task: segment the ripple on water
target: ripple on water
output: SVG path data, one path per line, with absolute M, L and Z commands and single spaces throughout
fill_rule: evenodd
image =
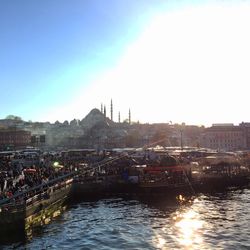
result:
M 28 242 L 17 244 L 10 244 L 2 247 L 6 249 L 55 249 L 151 249 L 249 249 L 250 245 L 250 215 L 249 211 L 250 197 L 250 190 L 246 189 L 242 191 L 233 191 L 211 195 L 200 195 L 188 202 L 179 204 L 177 201 L 161 199 L 124 199 L 120 198 L 112 199 L 106 199 L 90 202 L 82 202 L 73 206 L 50 224 L 45 226 L 39 231 L 34 234 L 32 240 Z

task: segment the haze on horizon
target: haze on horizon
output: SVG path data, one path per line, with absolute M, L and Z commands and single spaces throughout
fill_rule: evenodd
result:
M 250 121 L 248 114 L 248 85 L 250 81 L 249 67 L 250 63 L 250 35 L 248 31 L 250 20 L 250 1 L 182 1 L 177 3 L 173 1 L 149 0 L 127 1 L 111 0 L 107 2 L 99 0 L 73 0 L 35 1 L 29 0 L 17 1 L 3 0 L 0 4 L 1 49 L 0 66 L 0 79 L 2 94 L 0 101 L 1 108 L 0 117 L 2 119 L 11 114 L 19 116 L 26 120 L 52 122 L 84 118 L 92 108 L 100 108 L 101 103 L 106 104 L 108 116 L 112 97 L 114 106 L 114 120 L 118 121 L 118 112 L 121 111 L 121 120 L 127 119 L 129 107 L 132 113 L 132 120 L 151 123 L 164 122 L 211 125 L 213 123 L 226 122 L 238 124 L 243 121 Z

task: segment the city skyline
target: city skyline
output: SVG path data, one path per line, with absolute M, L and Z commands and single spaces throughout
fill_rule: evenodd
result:
M 111 97 L 114 102 L 113 114 L 120 112 L 123 121 L 130 107 L 132 111 L 132 121 L 139 121 L 143 123 L 182 123 L 208 126 L 214 123 L 232 123 L 237 124 L 248 120 L 247 104 L 249 75 L 248 69 L 250 54 L 250 37 L 247 30 L 250 17 L 248 15 L 250 8 L 249 1 L 212 2 L 184 1 L 180 3 L 141 0 L 124 3 L 113 0 L 105 4 L 100 1 L 83 1 L 76 0 L 69 4 L 67 1 L 52 1 L 34 2 L 26 0 L 21 3 L 17 1 L 2 1 L 0 11 L 0 25 L 3 37 L 0 43 L 2 54 L 0 61 L 1 70 L 0 79 L 2 91 L 0 118 L 4 118 L 11 114 L 19 116 L 26 120 L 52 122 L 84 118 L 92 108 L 100 108 L 100 103 L 106 104 L 108 111 Z M 117 115 L 114 115 L 114 120 L 118 120 Z

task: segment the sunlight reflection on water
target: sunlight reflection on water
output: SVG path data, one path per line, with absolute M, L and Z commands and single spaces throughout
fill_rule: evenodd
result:
M 250 190 L 247 189 L 243 191 L 230 192 L 213 195 L 198 195 L 194 198 L 181 197 L 170 199 L 163 197 L 154 200 L 151 196 L 146 199 L 106 199 L 90 202 L 83 202 L 73 206 L 47 226 L 43 227 L 42 231 L 35 234 L 32 240 L 21 245 L 27 249 L 58 249 L 58 245 L 62 249 L 67 249 L 71 248 L 80 249 L 101 249 L 105 250 L 122 249 L 147 249 L 151 250 L 166 249 L 207 249 L 250 249 L 250 227 L 249 220 Z
M 197 210 L 196 212 L 194 207 L 198 199 L 192 200 L 194 201 L 188 200 L 181 196 L 178 200 L 181 202 L 186 201 L 185 205 L 180 206 L 177 210 L 172 213 L 169 218 L 166 219 L 166 225 L 159 229 L 155 230 L 153 240 L 155 248 L 160 249 L 171 249 L 170 245 L 174 245 L 170 241 L 174 241 L 175 247 L 186 249 L 206 249 L 207 247 L 204 243 L 203 236 L 203 232 L 205 223 L 202 219 Z M 167 235 L 171 236 L 171 240 L 167 241 Z
M 200 215 L 190 208 L 186 211 L 175 216 L 172 218 L 176 221 L 175 223 L 175 227 L 177 227 L 177 232 L 176 237 L 180 244 L 187 247 L 190 247 L 197 244 L 199 248 L 203 247 L 201 245 L 203 242 L 202 235 L 202 231 L 204 222 L 200 220 L 199 216 Z

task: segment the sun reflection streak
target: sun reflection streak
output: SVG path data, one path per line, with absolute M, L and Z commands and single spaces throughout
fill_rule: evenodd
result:
M 183 213 L 173 217 L 174 222 L 175 220 L 175 225 L 177 229 L 177 239 L 180 244 L 185 247 L 190 248 L 194 246 L 192 245 L 202 245 L 203 241 L 201 232 L 203 227 L 204 223 L 203 221 L 199 219 L 199 214 L 190 208 L 190 210 L 186 211 Z
M 172 211 L 167 218 L 161 219 L 161 224 L 155 224 L 154 227 L 152 241 L 155 248 L 163 250 L 168 249 L 176 249 L 195 250 L 210 249 L 209 245 L 206 241 L 206 234 L 208 226 L 209 226 L 203 218 L 202 208 L 203 208 L 202 204 L 199 198 L 189 197 L 190 198 L 180 195 L 175 198 L 179 205 Z
M 156 240 L 156 247 L 160 249 L 164 249 L 163 248 L 166 242 L 166 240 L 162 237 L 158 235 L 157 239 Z

